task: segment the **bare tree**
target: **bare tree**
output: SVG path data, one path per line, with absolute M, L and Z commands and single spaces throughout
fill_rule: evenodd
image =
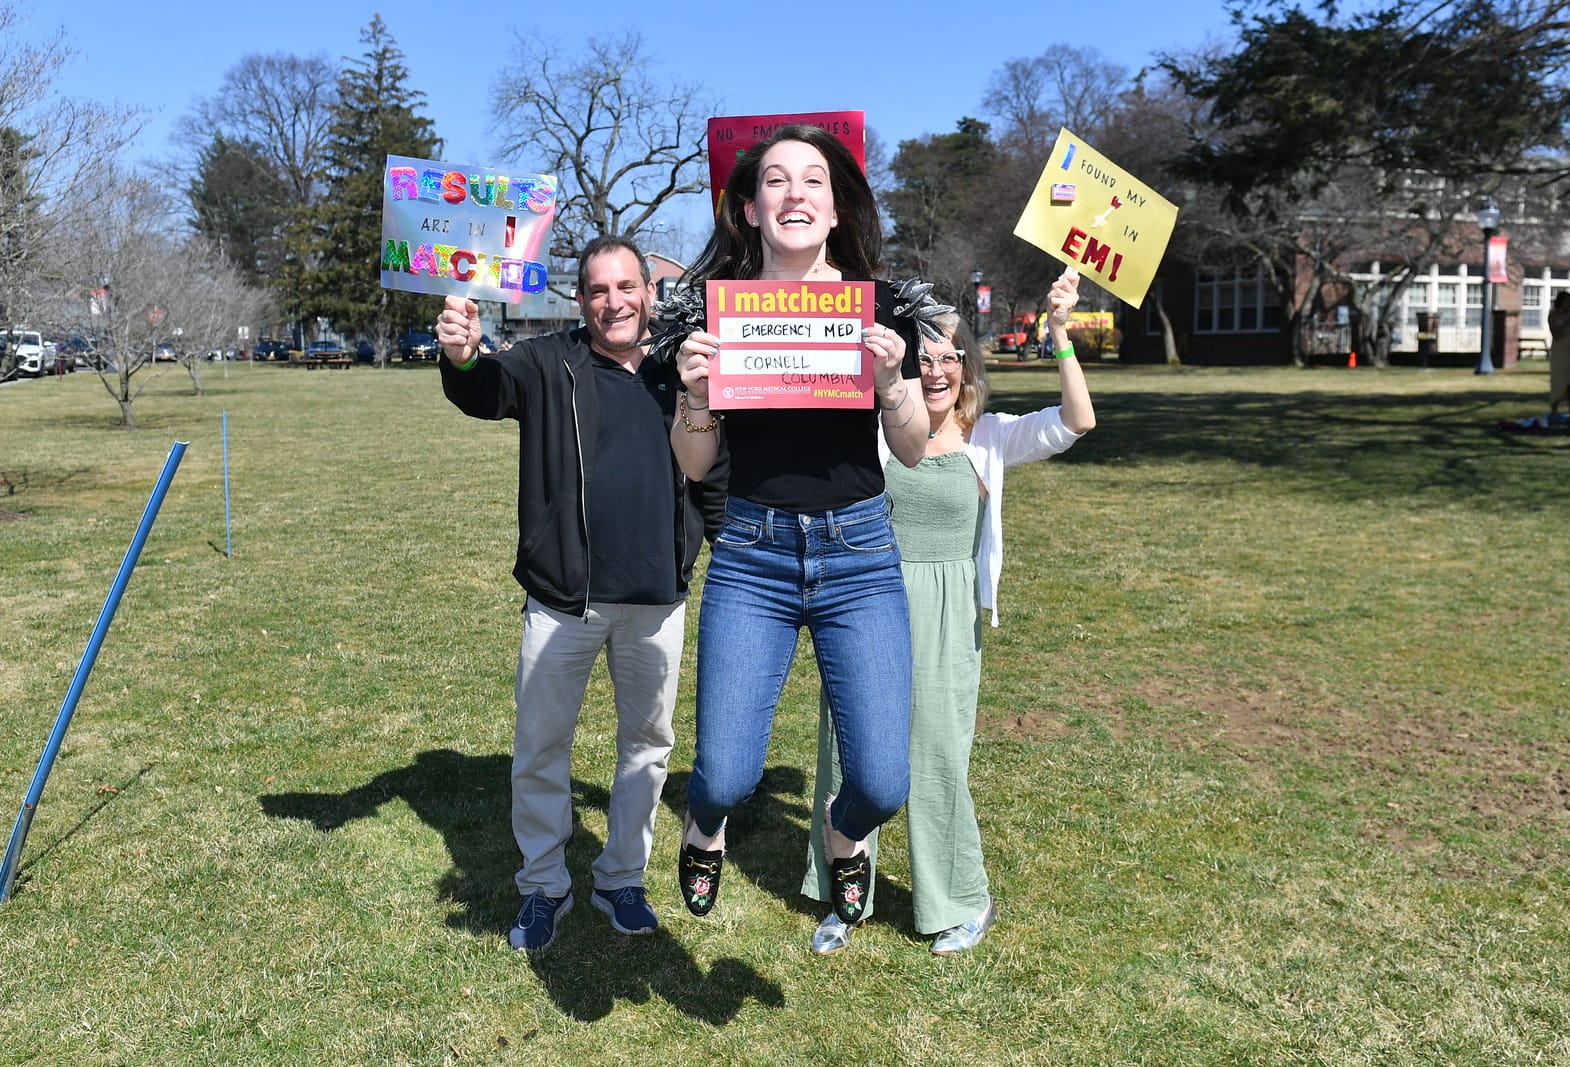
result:
M 1119 98 L 1129 85 L 1129 71 L 1092 48 L 1057 46 L 1036 57 L 1008 60 L 991 78 L 982 104 L 986 113 L 997 118 L 1000 145 L 1044 163 L 1058 129 L 1066 126 L 1081 136 L 1095 138 L 1118 107 Z
M 197 152 L 211 143 L 215 134 L 253 147 L 275 167 L 288 192 L 288 202 L 295 207 L 309 202 L 324 160 L 337 92 L 337 69 L 322 55 L 303 58 L 282 53 L 268 56 L 254 54 L 244 57 L 229 70 L 216 96 L 197 101 L 192 112 L 177 123 L 183 142 Z
M 149 383 L 181 365 L 155 362 L 157 343 L 176 337 L 184 352 L 180 357 L 197 393 L 201 393 L 200 369 L 193 365 L 211 348 L 221 347 L 237 336 L 238 326 L 254 324 L 265 312 L 262 295 L 244 284 L 239 273 L 203 238 L 181 238 L 170 195 L 162 183 L 106 165 L 98 174 L 115 196 L 74 198 L 59 211 L 47 255 L 60 270 L 40 306 L 40 320 L 51 329 L 97 339 L 92 363 L 109 396 L 118 404 L 123 427 L 135 428 L 134 403 Z
M 226 358 L 227 349 L 236 345 L 240 327 L 271 320 L 274 314 L 271 295 L 249 283 L 243 273 L 227 259 L 213 242 L 202 238 L 187 238 L 182 244 L 179 255 L 187 281 L 185 297 L 170 310 L 179 325 L 183 351 L 181 356 L 198 396 L 203 392 L 202 373 L 206 356 L 216 353 L 218 359 Z
M 0 0 L 0 320 L 4 328 L 37 317 L 40 303 L 56 276 L 48 252 L 59 217 L 57 206 L 78 197 L 83 174 L 100 174 L 104 164 L 141 130 L 136 113 L 76 99 L 59 93 L 55 84 L 76 58 L 59 33 L 38 46 L 19 41 L 20 20 L 15 3 Z M 0 356 L 0 381 L 14 374 L 14 367 Z
M 706 119 L 716 108 L 700 100 L 697 87 L 658 84 L 648 76 L 640 35 L 630 32 L 616 39 L 590 38 L 586 54 L 563 61 L 566 50 L 557 43 L 518 34 L 519 57 L 507 68 L 532 71 L 529 79 L 502 79 L 493 92 L 493 112 L 502 129 L 501 151 L 532 168 L 558 176 L 561 182 L 552 254 L 571 259 L 586 242 L 602 232 L 632 236 L 651 229 L 656 212 L 675 198 L 704 192 L 708 188 L 705 145 Z
M 875 129 L 867 128 L 865 133 L 864 148 L 865 172 L 869 183 L 880 204 L 895 185 L 895 179 L 892 168 L 893 160 L 886 142 Z

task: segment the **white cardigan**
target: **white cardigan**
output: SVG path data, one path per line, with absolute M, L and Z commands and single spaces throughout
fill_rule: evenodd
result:
M 986 412 L 972 429 L 966 453 L 986 493 L 985 515 L 976 559 L 981 607 L 992 612 L 992 627 L 1000 625 L 996 601 L 1003 561 L 1002 536 L 1002 502 L 1004 474 L 1007 467 L 1044 459 L 1064 451 L 1082 436 L 1067 429 L 1062 420 L 1059 407 L 1055 406 L 1025 415 Z M 879 451 L 886 465 L 891 456 L 880 432 Z

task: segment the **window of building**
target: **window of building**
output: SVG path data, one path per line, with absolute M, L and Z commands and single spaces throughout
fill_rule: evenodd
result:
M 1201 275 L 1196 278 L 1195 305 L 1195 330 L 1202 333 L 1214 331 L 1214 286 L 1205 280 L 1207 276 Z
M 1542 283 L 1524 282 L 1522 292 L 1521 330 L 1540 331 L 1546 329 L 1546 313 L 1545 288 Z
M 1281 322 L 1281 310 L 1278 296 L 1261 269 L 1251 271 L 1201 272 L 1195 276 L 1195 332 L 1202 333 L 1261 332 L 1279 330 Z
M 1459 287 L 1457 283 L 1451 282 L 1440 282 L 1435 287 L 1436 303 L 1439 316 L 1439 327 L 1444 328 L 1454 327 L 1458 325 L 1458 307 Z
M 1470 327 L 1480 327 L 1482 320 L 1482 312 L 1484 300 L 1483 286 L 1480 281 L 1466 283 L 1466 293 L 1465 326 Z
M 1224 280 L 1215 286 L 1215 330 L 1222 332 L 1237 332 L 1235 315 L 1237 300 L 1237 287 Z

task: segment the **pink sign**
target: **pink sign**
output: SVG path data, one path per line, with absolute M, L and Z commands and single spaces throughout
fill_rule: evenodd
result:
M 830 282 L 710 281 L 706 283 L 708 330 L 720 338 L 719 353 L 709 364 L 709 405 L 718 410 L 753 408 L 868 408 L 874 373 L 862 344 L 862 331 L 874 322 L 874 284 L 870 282 Z
M 800 123 L 817 126 L 834 135 L 850 149 L 859 167 L 865 172 L 865 120 L 863 111 L 834 112 L 724 117 L 708 119 L 708 140 L 711 193 L 717 216 L 724 188 L 735 168 L 738 157 L 749 148 L 768 138 L 783 124 Z

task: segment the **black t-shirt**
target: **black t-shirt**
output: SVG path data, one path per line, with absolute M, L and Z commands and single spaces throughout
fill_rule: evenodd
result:
M 670 604 L 679 599 L 675 566 L 675 495 L 669 437 L 663 412 L 672 406 L 675 394 L 653 359 L 643 359 L 636 373 L 629 373 L 621 364 L 593 352 L 593 374 L 599 410 L 598 437 L 593 468 L 588 473 L 589 599 L 602 602 L 638 604 Z
M 723 430 L 730 453 L 729 494 L 754 503 L 797 513 L 817 512 L 846 506 L 879 495 L 885 485 L 877 448 L 878 415 L 875 394 L 864 409 L 749 409 L 726 412 Z M 887 282 L 875 283 L 875 321 L 898 331 L 907 344 L 902 378 L 920 377 L 916 327 L 911 319 L 893 316 L 894 295 Z

